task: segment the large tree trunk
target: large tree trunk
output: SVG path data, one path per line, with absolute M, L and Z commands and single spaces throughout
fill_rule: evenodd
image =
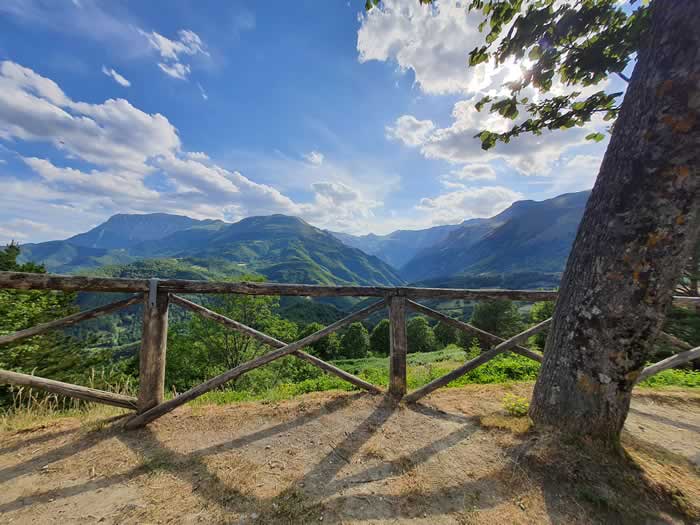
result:
M 556 427 L 565 433 L 588 436 L 616 445 L 628 411 L 632 388 L 647 358 L 650 344 L 659 330 L 700 221 L 700 6 L 699 0 L 654 0 L 646 47 L 641 51 L 595 185 L 567 264 L 539 378 L 535 387 L 530 414 L 536 425 Z

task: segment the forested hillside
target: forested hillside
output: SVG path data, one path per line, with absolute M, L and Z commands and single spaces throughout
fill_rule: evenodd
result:
M 217 275 L 233 277 L 242 273 L 258 273 L 274 281 L 325 284 L 359 284 L 392 285 L 403 282 L 397 272 L 386 263 L 355 248 L 347 246 L 332 235 L 297 218 L 281 215 L 248 218 L 232 224 L 215 221 L 198 221 L 184 217 L 163 214 L 117 215 L 87 233 L 78 235 L 66 240 L 24 245 L 22 249 L 21 261 L 33 261 L 44 265 L 50 271 L 68 273 L 84 271 L 108 265 L 111 272 L 120 273 L 114 266 L 145 259 L 169 259 L 170 270 L 177 263 L 182 270 L 196 274 L 201 268 L 216 269 Z

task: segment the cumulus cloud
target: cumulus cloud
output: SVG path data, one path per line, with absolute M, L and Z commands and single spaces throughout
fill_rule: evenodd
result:
M 324 154 L 316 151 L 312 151 L 308 153 L 303 155 L 304 159 L 311 164 L 319 166 L 323 164 L 324 158 Z
M 539 136 L 524 134 L 507 144 L 498 144 L 488 152 L 481 150 L 481 141 L 474 136 L 484 129 L 497 132 L 507 131 L 515 122 L 487 112 L 475 110 L 475 101 L 485 95 L 497 96 L 507 93 L 506 83 L 520 78 L 529 61 L 523 59 L 519 65 L 511 61 L 497 66 L 492 61 L 469 68 L 468 57 L 470 50 L 484 44 L 484 34 L 477 29 L 484 16 L 477 10 L 470 13 L 465 2 L 458 0 L 437 0 L 426 6 L 411 0 L 384 0 L 380 6 L 360 16 L 361 27 L 358 31 L 357 49 L 360 62 L 373 60 L 395 63 L 400 71 L 413 73 L 417 87 L 426 95 L 459 94 L 466 98 L 454 104 L 451 123 L 442 125 L 430 119 L 421 119 L 411 114 L 401 115 L 385 129 L 387 138 L 419 150 L 424 157 L 463 166 L 465 179 L 474 173 L 469 167 L 477 158 L 480 165 L 500 158 L 523 175 L 550 175 L 555 164 L 572 148 L 587 144 L 584 137 L 593 131 L 602 131 L 605 126 L 599 119 L 585 128 L 574 128 L 564 131 L 545 132 Z M 570 94 L 576 87 L 566 85 L 556 77 L 550 93 L 556 95 Z M 529 85 L 520 95 L 534 102 L 546 96 Z M 581 89 L 581 98 L 586 97 L 605 86 L 601 84 Z M 493 178 L 493 172 L 482 172 L 481 179 Z M 443 178 L 448 184 L 456 184 L 455 176 Z
M 464 164 L 468 173 L 468 165 L 477 159 L 480 164 L 497 159 L 502 159 L 523 175 L 548 175 L 553 165 L 567 149 L 586 144 L 585 136 L 591 132 L 590 128 L 574 128 L 564 131 L 545 131 L 540 135 L 524 134 L 507 144 L 498 143 L 493 149 L 487 151 L 481 150 L 481 141 L 474 136 L 483 129 L 499 132 L 506 131 L 512 125 L 512 121 L 487 112 L 477 112 L 471 99 L 455 103 L 452 113 L 453 121 L 449 126 L 439 128 L 430 120 L 418 120 L 409 114 L 399 117 L 392 126 L 387 126 L 387 136 L 408 146 L 416 148 L 427 158 L 447 161 L 453 164 Z M 601 123 L 594 123 L 592 127 L 602 128 Z
M 422 198 L 416 208 L 430 217 L 432 224 L 452 224 L 460 222 L 466 219 L 481 217 L 491 217 L 503 211 L 515 201 L 523 198 L 523 194 L 501 186 L 487 186 L 475 188 L 466 188 L 443 194 L 433 198 Z
M 111 78 L 120 85 L 124 87 L 130 87 L 131 83 L 124 77 L 112 68 L 108 68 L 103 65 L 102 68 L 102 73 Z
M 113 213 L 165 211 L 184 214 L 197 218 L 218 218 L 233 221 L 247 216 L 280 213 L 300 216 L 322 227 L 357 230 L 359 224 L 365 228 L 373 216 L 372 210 L 383 203 L 363 194 L 363 183 L 353 187 L 337 179 L 343 177 L 354 181 L 352 175 L 325 163 L 322 153 L 312 151 L 305 161 L 296 159 L 301 172 L 309 172 L 307 163 L 312 162 L 324 171 L 324 180 L 318 178 L 307 183 L 306 189 L 311 191 L 311 199 L 306 202 L 295 201 L 271 185 L 254 181 L 237 171 L 220 166 L 202 151 L 185 151 L 177 130 L 164 115 L 143 112 L 123 99 L 111 99 L 93 104 L 72 100 L 55 82 L 13 62 L 1 62 L 0 67 L 0 140 L 47 143 L 54 148 L 41 156 L 18 155 L 34 177 L 22 179 L 5 174 L 0 179 L 0 221 L 4 224 L 11 218 L 31 216 L 39 206 L 50 223 L 57 225 L 52 235 L 35 229 L 24 233 L 30 240 L 57 238 L 59 231 L 74 233 L 84 228 L 85 222 L 94 225 Z M 17 228 L 5 229 L 4 236 L 25 231 Z M 76 211 L 84 222 L 81 228 L 76 220 Z
M 146 38 L 149 44 L 160 56 L 162 61 L 157 64 L 163 72 L 172 77 L 178 79 L 186 80 L 191 72 L 191 66 L 182 62 L 183 56 L 192 56 L 197 55 L 210 56 L 201 38 L 193 31 L 183 29 L 178 31 L 176 40 L 170 39 L 154 31 L 149 33 L 142 30 L 138 31 Z
M 386 126 L 386 132 L 387 138 L 399 141 L 409 146 L 419 146 L 425 143 L 429 136 L 433 133 L 435 126 L 433 122 L 429 120 L 419 120 L 411 115 L 403 115 L 396 120 L 394 126 Z
M 358 32 L 357 48 L 360 62 L 375 60 L 395 62 L 401 71 L 412 71 L 421 90 L 430 94 L 465 93 L 480 91 L 496 84 L 500 85 L 514 74 L 512 64 L 496 69 L 492 63 L 486 63 L 472 68 L 468 67 L 468 55 L 472 49 L 483 43 L 484 35 L 477 30 L 483 17 L 477 12 L 469 13 L 464 2 L 456 0 L 438 0 L 429 5 L 410 0 L 384 0 L 382 5 L 361 16 L 361 26 Z

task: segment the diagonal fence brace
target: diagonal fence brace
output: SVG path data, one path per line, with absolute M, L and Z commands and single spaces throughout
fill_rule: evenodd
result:
M 236 378 L 245 373 L 298 350 L 321 339 L 331 333 L 353 322 L 358 321 L 384 308 L 386 301 L 381 300 L 314 333 L 298 341 L 294 342 L 240 365 L 193 388 L 132 418 L 124 426 L 129 429 L 139 428 L 184 404 Z
M 552 319 L 550 318 L 504 341 L 488 351 L 482 353 L 462 366 L 416 390 L 405 397 L 406 402 L 414 402 L 435 390 L 447 384 L 492 359 L 502 353 L 510 350 L 520 343 L 525 341 L 531 336 L 547 328 L 551 323 Z
M 170 298 L 171 302 L 191 311 L 203 317 L 256 339 L 273 348 L 282 348 L 288 345 L 287 343 L 258 331 L 253 328 L 208 309 L 200 305 L 179 296 L 171 294 Z M 355 385 L 372 393 L 382 393 L 382 389 L 314 356 L 297 349 L 292 355 L 308 362 Z

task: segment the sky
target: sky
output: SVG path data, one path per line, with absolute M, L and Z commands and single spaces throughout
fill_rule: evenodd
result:
M 484 153 L 474 135 L 480 129 L 505 130 L 509 122 L 486 112 L 476 112 L 473 102 L 485 94 L 503 94 L 503 83 L 518 77 L 528 63 L 467 67 L 468 52 L 484 40 L 477 27 L 482 18 L 455 0 L 422 7 L 417 0 L 389 0 L 365 14 L 364 1 L 328 0 L 283 2 L 193 1 L 1 0 L 0 5 L 0 242 L 34 242 L 65 238 L 98 225 L 113 214 L 164 212 L 233 221 L 249 216 L 279 213 L 299 216 L 318 227 L 358 234 L 423 228 L 497 214 L 516 200 L 545 198 L 592 188 L 607 142 L 586 142 L 585 134 L 605 129 L 602 121 L 593 121 L 589 127 L 520 138 Z M 594 88 L 625 90 L 613 79 Z M 555 83 L 554 90 L 562 94 L 571 88 Z

